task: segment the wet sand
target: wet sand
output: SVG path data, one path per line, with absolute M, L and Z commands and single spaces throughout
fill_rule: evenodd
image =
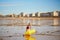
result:
M 35 38 L 35 40 L 60 40 L 60 36 L 54 35 L 49 35 L 43 34 L 45 35 L 32 35 L 31 37 Z M 18 36 L 20 35 L 17 35 L 13 36 L 2 36 L 1 35 L 0 40 L 25 40 L 27 38 L 22 36 L 24 35 L 22 35 Z

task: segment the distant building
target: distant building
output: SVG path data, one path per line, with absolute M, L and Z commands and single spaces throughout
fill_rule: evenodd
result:
M 40 12 L 38 12 L 38 17 L 40 17 Z
M 32 13 L 32 17 L 35 17 L 35 13 Z
M 30 16 L 28 17 L 32 17 L 32 13 L 28 15 Z
M 19 14 L 16 16 L 21 17 L 21 15 Z
M 53 14 L 53 16 L 58 16 L 58 11 L 54 11 Z
M 23 12 L 22 13 L 21 11 L 20 16 L 23 17 Z
M 25 14 L 24 18 L 25 17 L 29 17 L 29 14 Z
M 38 12 L 36 12 L 35 15 L 35 17 L 38 17 Z
M 26 14 L 24 14 L 24 17 L 28 17 L 28 15 Z
M 5 15 L 5 17 L 12 17 L 12 15 Z
M 29 14 L 26 15 L 29 17 Z
M 27 17 L 27 14 L 25 13 L 23 13 L 23 17 Z
M 1 15 L 0 13 L 0 17 L 3 17 L 2 13 Z
M 60 11 L 58 11 L 58 15 L 60 18 Z
M 13 14 L 9 14 L 9 15 L 4 16 L 6 17 L 17 17 L 17 15 Z
M 26 17 L 29 16 L 25 13 L 21 12 L 20 15 L 22 17 Z
M 37 11 L 35 14 L 35 17 L 38 17 L 40 15 Z M 39 15 L 38 16 L 38 14 L 39 14 Z
M 35 15 L 35 17 L 40 17 L 40 13 L 38 12 L 36 12 Z
M 29 13 L 29 17 L 35 17 L 35 13 L 31 13 L 30 15 Z
M 51 16 L 47 13 L 42 13 L 40 14 L 42 18 L 43 17 Z
M 45 13 L 40 13 L 40 16 L 43 17 L 52 17 L 53 16 L 53 12 L 47 12 Z
M 18 17 L 14 14 L 11 14 L 12 17 Z
M 47 12 L 48 15 L 46 16 L 51 17 L 53 16 L 53 12 Z

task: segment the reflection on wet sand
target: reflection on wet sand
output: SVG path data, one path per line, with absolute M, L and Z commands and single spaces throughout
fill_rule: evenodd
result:
M 25 40 L 36 40 L 36 38 L 31 36 L 24 36 Z
M 30 21 L 33 27 L 34 26 L 41 26 L 45 25 L 56 26 L 60 26 L 60 18 L 28 18 L 30 19 L 25 18 L 21 19 L 22 18 L 18 19 L 8 19 L 10 18 L 6 19 L 2 18 L 2 20 L 0 17 L 0 23 L 1 21 L 0 26 L 26 26 Z

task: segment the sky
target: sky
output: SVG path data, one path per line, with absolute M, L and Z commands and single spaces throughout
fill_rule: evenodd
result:
M 27 13 L 42 12 L 47 12 L 56 11 L 60 11 L 60 0 L 0 0 L 0 14 L 14 14 L 12 13 L 17 14 L 18 14 L 22 12 Z

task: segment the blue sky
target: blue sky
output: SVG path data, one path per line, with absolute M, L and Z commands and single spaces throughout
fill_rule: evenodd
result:
M 29 13 L 38 12 L 45 12 L 56 11 L 56 10 L 60 11 L 60 0 L 0 0 L 0 14 L 11 14 L 9 13 L 13 14 L 11 13 L 19 14 L 21 12 Z

